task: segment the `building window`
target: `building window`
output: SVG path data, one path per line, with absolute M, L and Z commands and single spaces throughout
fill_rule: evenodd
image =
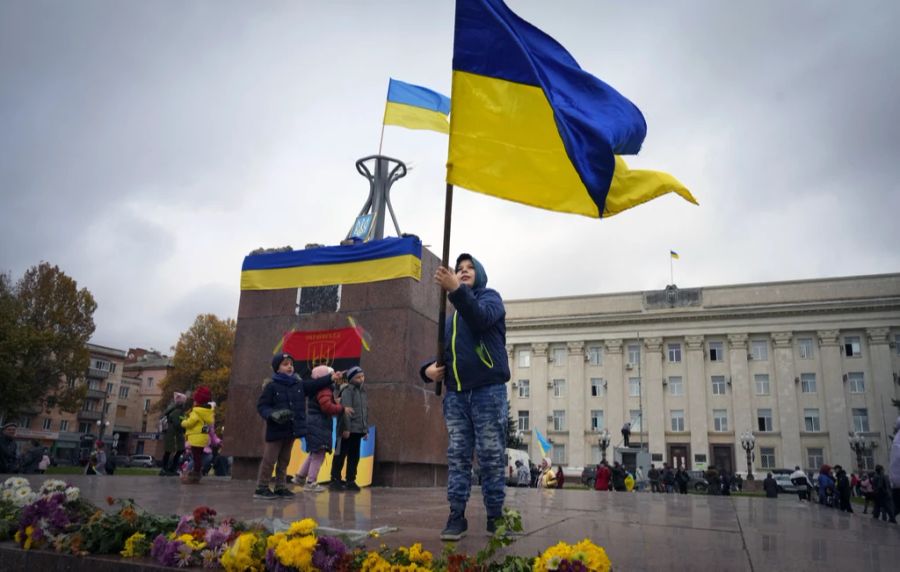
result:
M 148 398 L 144 400 L 144 406 L 143 410 L 144 412 L 148 412 L 150 408 L 151 402 L 152 401 Z
M 566 363 L 566 347 L 557 347 L 552 349 L 552 356 L 551 360 L 554 365 L 559 366 L 564 366 Z
M 724 360 L 724 346 L 723 342 L 716 341 L 708 342 L 709 360 L 715 362 L 720 362 Z
M 97 410 L 98 401 L 93 399 L 85 399 L 83 404 L 82 411 L 88 411 L 92 412 Z
M 640 378 L 638 377 L 630 377 L 628 382 L 629 394 L 630 397 L 638 397 L 641 395 Z
M 751 340 L 751 355 L 753 360 L 758 361 L 768 361 L 768 345 L 766 340 Z
M 602 348 L 599 346 L 589 346 L 587 352 L 588 360 L 588 364 L 596 366 L 602 365 Z
M 530 381 L 527 379 L 520 379 L 517 384 L 518 398 L 526 398 L 530 397 Z
M 596 432 L 598 431 L 602 431 L 604 427 L 604 412 L 601 410 L 591 410 L 591 430 Z
M 87 434 L 91 433 L 91 424 L 87 422 L 80 422 L 79 425 L 79 433 L 82 434 Z
M 147 421 L 143 419 L 141 427 L 141 432 L 147 432 Z
M 807 468 L 813 470 L 818 470 L 824 463 L 824 453 L 822 448 L 807 448 Z
M 109 372 L 111 373 L 115 373 L 117 369 L 117 364 L 111 362 L 109 368 Z
M 89 381 L 88 379 L 88 389 L 96 391 L 100 390 L 100 383 L 99 381 L 94 379 L 90 379 Z
M 685 427 L 684 410 L 670 410 L 671 430 L 674 432 L 681 432 L 685 431 Z
M 844 339 L 844 349 L 846 357 L 861 357 L 861 344 L 859 336 L 846 336 Z
M 629 411 L 629 416 L 631 424 L 631 430 L 634 432 L 641 432 L 641 409 L 634 409 Z
M 864 470 L 869 471 L 874 471 L 875 466 L 875 462 L 874 455 L 871 451 L 868 451 L 863 453 L 861 457 L 862 461 L 862 466 Z
M 153 387 L 154 378 L 152 377 L 148 377 L 148 387 Z
M 530 368 L 531 351 L 526 349 L 518 350 L 517 356 L 518 368 Z
M 566 464 L 566 445 L 562 443 L 558 444 L 554 444 L 552 450 L 552 460 L 553 464 L 560 465 Z
M 869 422 L 867 408 L 853 408 L 852 410 L 853 426 L 855 432 L 869 432 Z
M 756 388 L 756 395 L 770 395 L 770 385 L 769 378 L 768 374 L 755 374 L 754 377 Z
M 760 460 L 761 468 L 767 469 L 776 467 L 775 458 L 775 451 L 774 447 L 760 447 Z
M 73 379 L 71 379 L 67 381 L 67 387 L 70 389 L 74 389 L 75 387 L 76 381 Z
M 59 425 L 59 430 L 62 431 L 67 431 L 68 429 L 68 420 L 60 420 Z
M 671 343 L 667 345 L 668 349 L 668 361 L 674 363 L 678 363 L 682 361 L 681 350 L 681 344 L 677 343 Z
M 50 430 L 52 421 L 50 418 L 45 418 L 42 423 L 42 429 L 45 430 Z
M 518 413 L 518 431 L 530 431 L 530 415 L 529 411 L 524 411 L 520 410 Z
M 814 357 L 813 338 L 798 338 L 798 351 L 800 359 L 813 359 Z
M 805 430 L 808 432 L 817 432 L 821 431 L 819 412 L 818 408 L 804 408 L 804 416 Z
M 725 395 L 726 391 L 726 384 L 724 376 L 711 376 L 712 387 L 712 391 L 713 395 Z
M 628 358 L 628 362 L 635 365 L 639 364 L 641 358 L 640 345 L 636 344 L 632 344 L 627 346 Z
M 553 397 L 559 398 L 565 396 L 566 388 L 566 384 L 565 379 L 555 379 L 552 381 L 553 391 Z
M 113 383 L 107 383 L 106 386 L 106 390 L 107 396 L 111 396 L 113 391 Z
M 95 359 L 93 362 L 93 369 L 106 372 L 110 371 L 110 362 L 104 360 Z
M 566 414 L 565 410 L 554 410 L 552 416 L 553 414 L 553 431 L 566 431 Z
M 816 378 L 815 373 L 803 373 L 800 375 L 801 393 L 816 393 Z
M 680 376 L 670 376 L 668 379 L 668 384 L 669 394 L 672 396 L 682 396 L 684 393 L 684 389 L 683 378 Z
M 126 386 L 121 386 L 119 390 L 119 398 L 122 399 L 127 399 L 128 397 L 129 392 L 129 388 Z
M 714 409 L 713 411 L 714 431 L 719 432 L 728 432 L 728 419 L 727 410 L 723 409 Z
M 602 397 L 604 393 L 604 387 L 602 378 L 590 378 L 591 390 L 591 397 Z
M 108 414 L 109 413 L 110 405 L 111 405 L 109 402 L 105 402 L 103 408 L 103 412 L 104 414 Z
M 864 376 L 863 372 L 849 372 L 847 375 L 848 378 L 849 392 L 857 394 L 865 392 L 865 387 Z
M 768 408 L 762 408 L 757 410 L 757 427 L 760 432 L 773 432 L 772 410 Z

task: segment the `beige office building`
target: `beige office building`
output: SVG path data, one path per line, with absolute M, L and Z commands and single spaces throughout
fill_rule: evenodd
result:
M 856 469 L 858 458 L 848 439 L 856 431 L 866 444 L 860 454 L 863 466 L 887 465 L 894 420 L 899 415 L 891 400 L 900 397 L 900 274 L 868 276 L 637 292 L 507 301 L 507 339 L 513 383 L 509 384 L 511 412 L 518 422 L 533 459 L 541 456 L 534 429 L 551 439 L 553 462 L 574 467 L 599 462 L 601 453 L 598 436 L 605 427 L 612 437 L 608 458 L 622 440 L 620 429 L 627 420 L 633 423 L 632 442 L 644 443 L 655 462 L 682 463 L 696 470 L 714 464 L 744 473 L 748 468 L 740 436 L 751 430 L 755 439 L 753 470 L 800 466 L 812 470 L 824 462 Z

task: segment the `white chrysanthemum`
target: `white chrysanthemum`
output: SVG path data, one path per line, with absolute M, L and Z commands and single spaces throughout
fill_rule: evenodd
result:
M 51 479 L 44 482 L 40 489 L 41 493 L 45 495 L 50 494 L 57 492 L 62 492 L 66 490 L 67 485 L 64 481 L 56 479 Z
M 13 501 L 14 497 L 14 490 L 12 489 L 3 489 L 0 493 L 0 497 L 4 501 Z
M 18 489 L 22 487 L 30 487 L 30 483 L 27 479 L 20 477 L 10 477 L 2 485 L 4 489 Z
M 80 490 L 76 487 L 68 487 L 65 491 L 66 498 L 67 502 L 73 502 L 77 500 L 80 496 Z
M 14 491 L 13 501 L 15 505 L 20 506 L 24 506 L 33 502 L 36 496 L 28 487 L 20 487 Z

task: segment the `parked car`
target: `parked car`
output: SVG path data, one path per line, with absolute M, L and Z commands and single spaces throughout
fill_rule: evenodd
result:
M 689 470 L 687 472 L 690 478 L 688 482 L 688 490 L 704 493 L 707 492 L 709 484 L 706 479 L 703 471 L 695 470 Z
M 152 468 L 157 466 L 157 462 L 152 455 L 138 454 L 130 457 L 129 466 L 134 467 L 139 467 Z
M 593 489 L 595 482 L 596 477 L 597 465 L 596 464 L 592 465 L 589 465 L 584 468 L 581 473 L 581 483 L 591 489 Z
M 797 492 L 798 488 L 790 479 L 790 475 L 794 472 L 789 469 L 771 469 L 767 471 L 772 473 L 778 487 L 778 492 L 786 492 L 790 493 Z

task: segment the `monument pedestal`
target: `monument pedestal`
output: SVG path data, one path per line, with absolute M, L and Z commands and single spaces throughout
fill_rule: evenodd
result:
M 439 289 L 431 279 L 440 261 L 433 253 L 423 248 L 421 282 L 408 278 L 341 286 L 339 300 L 322 295 L 322 302 L 310 304 L 297 289 L 241 291 L 224 434 L 226 454 L 234 456 L 233 477 L 239 479 L 255 479 L 263 447 L 265 424 L 256 412 L 256 403 L 264 382 L 272 373 L 270 362 L 274 348 L 283 334 L 293 329 L 308 331 L 346 328 L 351 315 L 371 336 L 371 351 L 363 351 L 359 363 L 366 373 L 366 389 L 369 399 L 369 422 L 377 428 L 373 482 L 376 486 L 442 486 L 446 484 L 446 461 L 447 437 L 442 415 L 441 397 L 435 395 L 433 385 L 422 383 L 418 371 L 424 360 L 435 358 Z M 298 298 L 303 300 L 303 312 L 298 316 Z

